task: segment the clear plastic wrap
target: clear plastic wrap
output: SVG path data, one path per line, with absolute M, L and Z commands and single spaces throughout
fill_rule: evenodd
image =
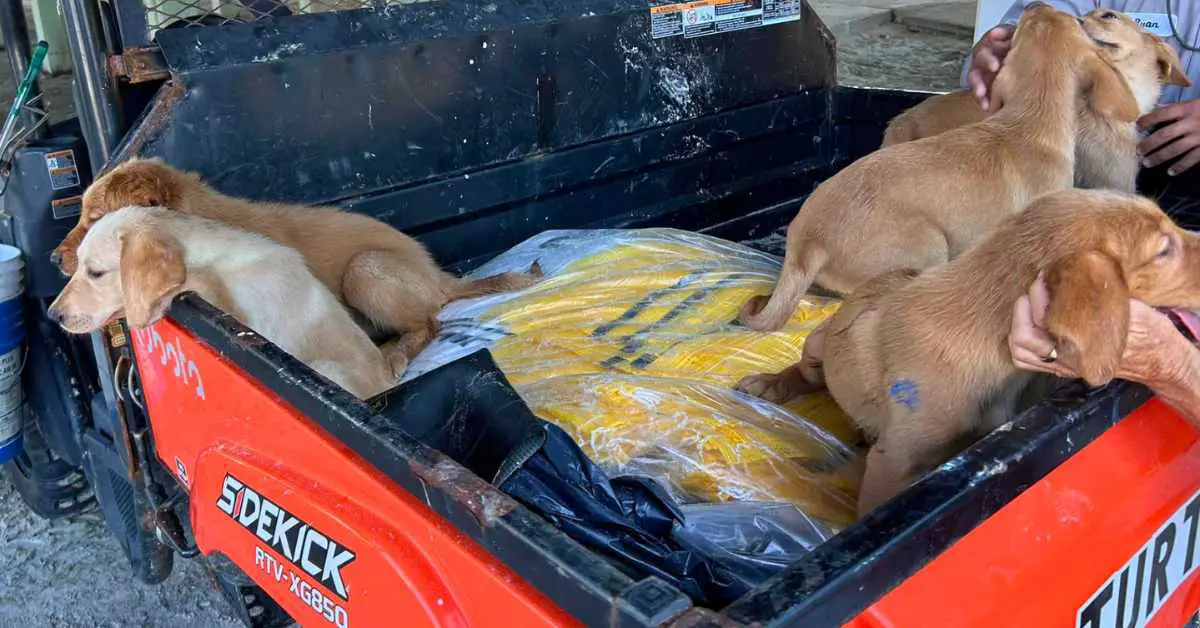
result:
M 475 277 L 528 268 L 536 259 L 547 278 L 527 290 L 452 303 L 441 312 L 441 335 L 409 365 L 408 379 L 482 348 L 490 349 L 498 365 L 536 414 L 563 427 L 608 474 L 643 474 L 662 482 L 681 503 L 755 500 L 792 503 L 833 531 L 852 521 L 861 460 L 850 444 L 856 436 L 852 424 L 827 395 L 808 395 L 782 408 L 733 391 L 730 387 L 746 374 L 779 370 L 798 361 L 807 334 L 839 307 L 838 300 L 807 296 L 781 331 L 757 333 L 735 323 L 738 311 L 749 297 L 771 292 L 782 264 L 779 259 L 748 247 L 697 234 L 669 229 L 549 231 L 530 239 L 474 271 Z
M 515 386 L 535 414 L 566 430 L 587 455 L 611 475 L 647 475 L 665 484 L 674 497 L 682 503 L 745 500 L 793 503 L 817 519 L 839 528 L 853 521 L 858 474 L 855 452 L 828 433 L 782 408 L 714 385 L 684 380 L 602 373 L 556 377 Z
M 731 502 L 719 504 L 690 504 L 682 507 L 683 521 L 675 525 L 674 536 L 723 566 L 747 586 L 752 587 L 773 576 L 786 566 L 800 558 L 832 536 L 832 529 L 814 521 L 792 504 L 755 502 Z

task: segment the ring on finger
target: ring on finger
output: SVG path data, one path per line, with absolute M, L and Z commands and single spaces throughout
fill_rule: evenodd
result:
M 1052 363 L 1056 361 L 1058 357 L 1056 347 L 1052 347 L 1048 354 L 1045 356 L 1039 358 L 1044 363 Z

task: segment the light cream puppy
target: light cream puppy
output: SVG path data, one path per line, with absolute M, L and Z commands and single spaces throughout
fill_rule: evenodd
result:
M 161 319 L 175 296 L 191 290 L 361 399 L 366 399 L 392 387 L 396 381 L 383 355 L 330 291 L 311 272 L 300 253 L 273 240 L 211 220 L 155 207 L 126 207 L 104 217 L 93 225 L 79 245 L 77 269 L 48 312 L 70 333 L 90 333 L 123 314 L 130 326 L 141 329 Z

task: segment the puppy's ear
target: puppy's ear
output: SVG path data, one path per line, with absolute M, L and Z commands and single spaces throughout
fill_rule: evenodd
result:
M 1081 78 L 1085 97 L 1091 110 L 1099 117 L 1124 122 L 1135 122 L 1139 116 L 1138 104 L 1128 84 L 1112 64 L 1097 54 L 1091 54 L 1086 57 Z
M 1049 294 L 1046 322 L 1047 331 L 1056 339 L 1059 354 L 1079 365 L 1081 377 L 1090 385 L 1096 387 L 1106 384 L 1115 377 L 1124 350 L 1130 315 L 1128 289 L 1116 259 L 1097 251 L 1090 251 L 1070 256 L 1051 265 L 1045 273 L 1045 281 Z
M 77 269 L 77 250 L 86 232 L 86 228 L 78 225 L 72 228 L 52 253 L 51 262 L 57 264 L 61 272 L 68 277 L 74 274 Z
M 1162 39 L 1152 35 L 1161 79 L 1165 85 L 1177 85 L 1186 87 L 1191 86 L 1192 82 L 1186 74 L 1182 71 L 1180 58 L 1172 46 Z
M 161 318 L 175 296 L 180 293 L 186 279 L 186 269 L 181 245 L 172 237 L 152 229 L 144 227 L 123 235 L 120 269 L 126 319 L 130 326 L 137 328 L 146 327 Z

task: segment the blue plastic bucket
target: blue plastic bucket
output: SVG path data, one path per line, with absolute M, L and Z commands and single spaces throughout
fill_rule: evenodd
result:
M 8 462 L 20 452 L 22 447 L 23 393 L 20 376 L 24 363 L 24 328 L 22 310 L 22 294 L 23 264 L 20 251 L 12 246 L 0 245 L 0 463 Z
M 15 325 L 19 325 L 23 323 L 23 317 L 21 299 L 17 297 L 4 302 L 0 302 L 0 328 L 6 329 Z M 0 349 L 0 353 L 5 352 Z

